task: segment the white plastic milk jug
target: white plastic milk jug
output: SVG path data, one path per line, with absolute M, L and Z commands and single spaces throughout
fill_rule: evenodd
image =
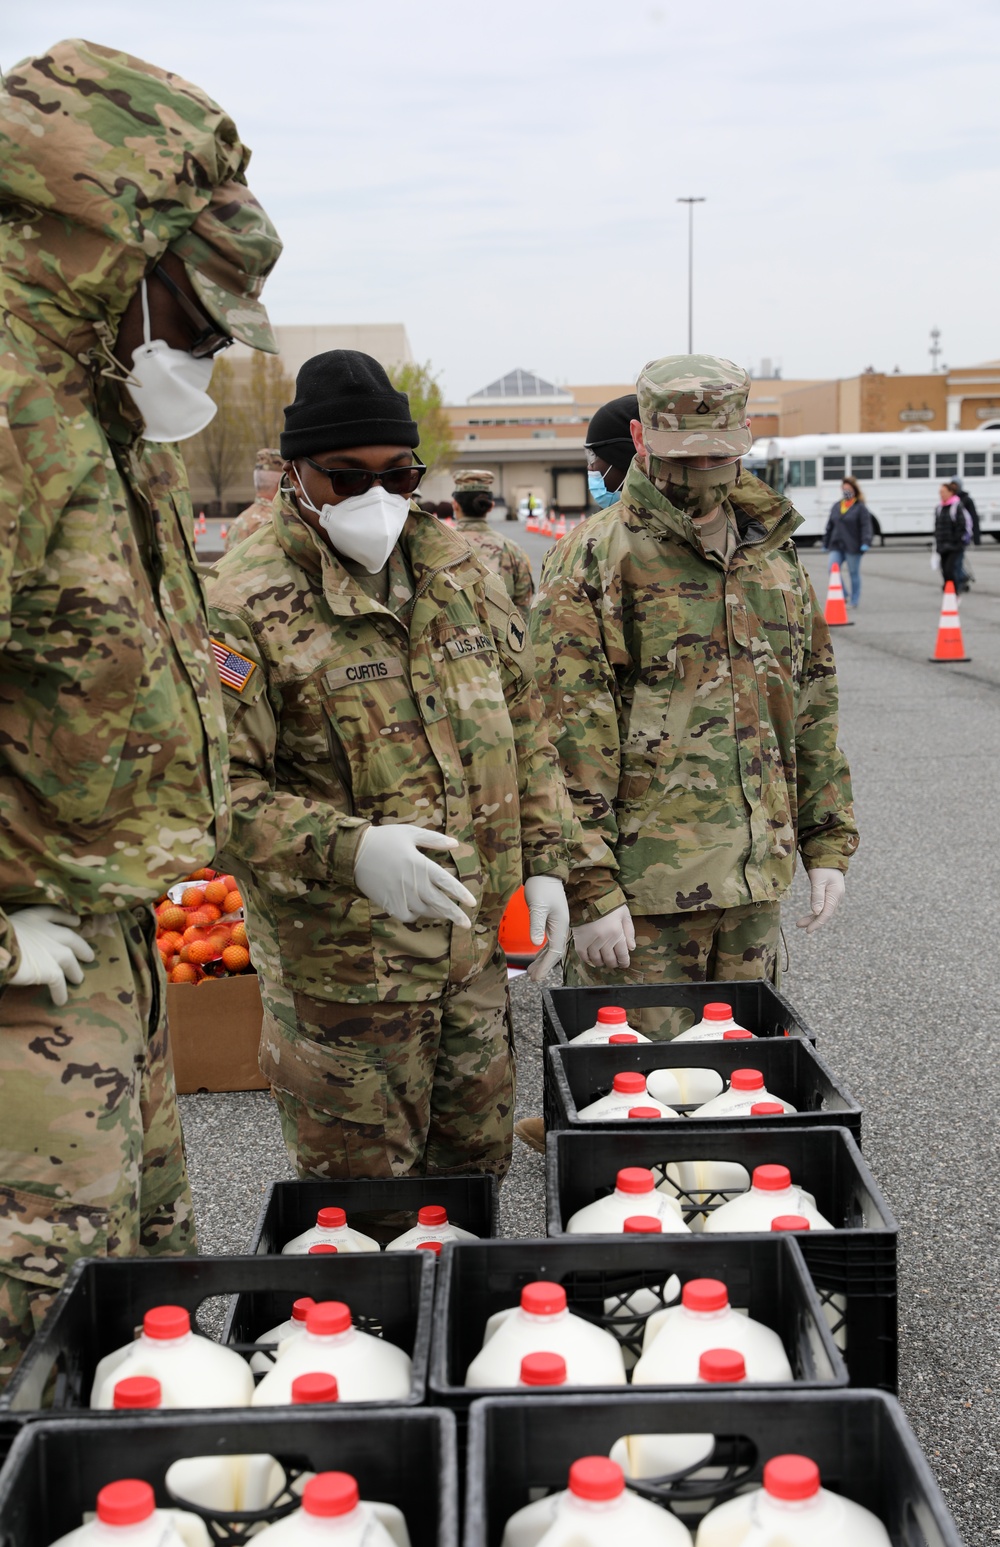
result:
M 153 1489 L 147 1481 L 136 1479 L 123 1479 L 106 1485 L 98 1492 L 95 1518 L 57 1539 L 50 1547 L 211 1547 L 208 1529 L 200 1518 L 184 1511 L 156 1508 Z
M 630 1109 L 640 1106 L 657 1108 L 661 1119 L 676 1119 L 679 1115 L 662 1101 L 649 1096 L 646 1077 L 640 1071 L 623 1071 L 614 1075 L 611 1091 L 578 1110 L 580 1120 L 618 1122 L 627 1120 Z M 676 1101 L 681 1101 L 680 1090 L 674 1081 L 672 1087 Z M 670 1071 L 659 1071 L 662 1075 Z
M 473 1233 L 449 1222 L 446 1209 L 438 1205 L 427 1205 L 419 1209 L 417 1224 L 389 1243 L 386 1251 L 414 1250 L 426 1242 L 470 1241 L 479 1239 Z
M 579 1459 L 570 1468 L 568 1490 L 530 1503 L 508 1519 L 500 1547 L 627 1547 L 691 1547 L 690 1533 L 676 1518 L 663 1509 L 626 1490 L 622 1467 L 607 1457 L 592 1456 Z
M 285 1340 L 304 1332 L 308 1309 L 316 1302 L 310 1297 L 301 1297 L 293 1303 L 290 1317 L 286 1321 L 267 1331 L 254 1340 L 257 1345 L 267 1345 L 270 1352 L 252 1355 L 250 1361 L 250 1369 L 256 1373 L 266 1374 L 272 1367 L 280 1346 Z
M 523 1389 L 533 1389 L 549 1387 L 559 1387 L 566 1384 L 568 1379 L 566 1362 L 561 1354 L 539 1351 L 522 1356 L 518 1384 Z
M 625 1009 L 619 1006 L 605 1006 L 598 1010 L 595 1025 L 569 1039 L 569 1045 L 607 1044 L 612 1036 L 626 1035 L 629 1041 L 648 1043 L 649 1038 L 629 1027 Z
M 774 1457 L 764 1465 L 762 1489 L 746 1492 L 712 1509 L 699 1526 L 695 1547 L 826 1547 L 891 1547 L 890 1538 L 883 1524 L 874 1514 L 853 1501 L 822 1488 L 819 1469 L 809 1457 L 791 1454 Z
M 239 1407 L 249 1405 L 253 1394 L 253 1376 L 248 1363 L 238 1352 L 192 1332 L 189 1311 L 179 1306 L 164 1305 L 147 1310 L 139 1338 L 103 1358 L 97 1365 L 90 1400 L 91 1408 L 106 1409 L 113 1407 L 115 1383 L 130 1375 L 150 1375 L 160 1381 L 163 1408 Z
M 845 1295 L 827 1290 L 822 1290 L 821 1295 L 823 1314 L 838 1347 L 844 1352 L 847 1346 L 846 1301 Z M 802 1215 L 778 1215 L 771 1222 L 771 1231 L 780 1233 L 806 1231 L 811 1228 L 809 1220 Z
M 675 1198 L 657 1189 L 652 1171 L 641 1167 L 627 1167 L 618 1172 L 614 1192 L 583 1207 L 571 1216 L 566 1227 L 567 1234 L 622 1234 L 626 1219 L 636 1215 L 651 1216 L 659 1218 L 663 1232 L 690 1233 L 682 1216 L 680 1206 Z
M 357 1252 L 377 1252 L 381 1249 L 375 1240 L 348 1226 L 345 1212 L 341 1207 L 322 1207 L 318 1212 L 316 1225 L 289 1241 L 282 1249 L 282 1255 L 305 1255 L 314 1245 L 335 1246 L 338 1253 Z
M 305 1331 L 289 1340 L 279 1349 L 277 1363 L 258 1385 L 252 1399 L 252 1406 L 285 1405 L 292 1401 L 292 1384 L 297 1376 L 312 1373 L 332 1374 L 337 1378 L 340 1402 L 403 1400 L 410 1394 L 412 1375 L 411 1359 L 403 1350 L 387 1340 L 360 1331 L 353 1324 L 350 1308 L 342 1302 L 329 1301 L 317 1303 L 308 1310 Z
M 409 1535 L 404 1516 L 394 1505 L 361 1501 L 357 1480 L 349 1474 L 341 1472 L 322 1472 L 311 1477 L 302 1490 L 301 1508 L 260 1532 L 255 1541 L 271 1547 L 377 1547 L 409 1547 Z
M 834 1228 L 818 1210 L 811 1195 L 793 1185 L 788 1167 L 780 1165 L 762 1165 L 754 1169 L 750 1188 L 716 1208 L 709 1214 L 704 1226 L 704 1233 L 770 1231 L 774 1218 L 786 1215 L 797 1215 L 807 1218 L 811 1230 L 828 1230 Z
M 672 1274 L 669 1279 L 657 1289 L 645 1287 L 607 1297 L 604 1303 L 605 1314 L 622 1324 L 623 1335 L 631 1340 L 637 1336 L 643 1320 L 678 1298 L 681 1292 L 680 1279 Z M 650 1236 L 662 1234 L 662 1221 L 656 1216 L 635 1215 L 625 1219 L 622 1232 L 627 1236 L 636 1235 Z M 623 1342 L 622 1353 L 627 1371 L 635 1365 L 638 1356 Z
M 726 1033 L 735 1031 L 742 1034 L 741 1038 L 753 1036 L 733 1018 L 732 1005 L 724 1002 L 711 1002 L 704 1005 L 702 1019 L 672 1040 L 675 1042 L 722 1041 Z
M 719 1280 L 704 1278 L 689 1280 L 682 1289 L 681 1304 L 657 1311 L 647 1321 L 644 1334 L 643 1352 L 633 1372 L 632 1385 L 687 1383 L 697 1380 L 700 1354 L 710 1349 L 727 1348 L 741 1353 L 745 1361 L 748 1381 L 786 1382 L 794 1378 L 781 1338 L 773 1330 L 732 1309 L 726 1285 Z
M 741 1068 L 732 1070 L 729 1088 L 699 1107 L 692 1115 L 697 1118 L 712 1117 L 733 1117 L 750 1114 L 752 1108 L 755 1104 L 780 1102 L 785 1113 L 793 1113 L 797 1110 L 792 1104 L 766 1090 L 764 1076 L 760 1071 L 749 1068 Z
M 661 1478 L 689 1472 L 707 1462 L 715 1449 L 715 1437 L 710 1433 L 642 1433 L 623 1437 L 613 1444 L 610 1457 L 621 1465 L 626 1476 L 632 1478 Z M 746 1381 L 746 1365 L 743 1355 L 734 1349 L 715 1348 L 704 1351 L 699 1357 L 695 1384 L 738 1384 Z
M 714 1069 L 697 1067 L 654 1069 L 647 1077 L 647 1092 L 656 1099 L 668 1103 L 681 1103 L 692 1106 L 704 1103 L 719 1095 L 724 1089 L 723 1077 Z
M 524 1355 L 537 1352 L 561 1354 L 567 1365 L 567 1382 L 576 1385 L 625 1385 L 626 1375 L 620 1346 L 611 1333 L 569 1312 L 564 1286 L 550 1281 L 538 1281 L 522 1287 L 519 1305 L 496 1313 L 487 1320 L 482 1351 L 471 1361 L 465 1380 L 466 1387 L 513 1387 L 518 1385 Z

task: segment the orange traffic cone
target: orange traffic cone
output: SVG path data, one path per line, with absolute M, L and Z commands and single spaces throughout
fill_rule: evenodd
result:
M 554 533 L 556 540 L 566 537 L 567 529 L 565 514 L 561 514 Z
M 522 885 L 512 896 L 502 917 L 499 930 L 499 944 L 505 955 L 509 966 L 523 968 L 527 967 L 543 948 L 532 943 L 530 936 L 530 920 L 529 911 Z
M 964 653 L 964 645 L 959 618 L 958 599 L 953 582 L 949 581 L 945 585 L 934 656 L 929 658 L 932 663 L 945 662 L 968 662 L 972 659 Z
M 226 523 L 223 523 L 220 528 L 219 536 L 224 543 L 228 536 L 228 527 Z
M 825 611 L 825 621 L 829 627 L 853 626 L 852 621 L 848 619 L 839 565 L 833 562 L 830 569 L 829 583 Z

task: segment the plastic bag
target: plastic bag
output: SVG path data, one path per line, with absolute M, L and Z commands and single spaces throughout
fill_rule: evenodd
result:
M 935 551 L 930 554 L 930 566 L 932 571 L 939 571 L 941 566 L 941 558 L 939 553 Z

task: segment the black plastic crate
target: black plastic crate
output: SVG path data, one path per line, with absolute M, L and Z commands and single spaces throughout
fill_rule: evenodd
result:
M 286 1257 L 165 1258 L 113 1260 L 87 1259 L 77 1264 L 0 1401 L 0 1411 L 27 1412 L 49 1407 L 48 1387 L 54 1379 L 51 1401 L 52 1415 L 86 1410 L 98 1360 L 134 1339 L 147 1309 L 160 1304 L 178 1304 L 190 1310 L 193 1330 L 212 1336 L 210 1319 L 196 1316 L 200 1305 L 213 1297 L 234 1297 L 221 1338 L 250 1356 L 255 1338 L 287 1319 L 297 1296 L 346 1301 L 360 1330 L 384 1336 L 412 1357 L 413 1377 L 408 1405 L 424 1402 L 430 1346 L 435 1263 L 426 1252 Z M 135 1422 L 133 1412 L 111 1414 L 113 1421 Z M 375 1404 L 350 1403 L 352 1412 Z
M 565 1237 L 551 1240 L 448 1244 L 439 1264 L 429 1382 L 432 1400 L 460 1409 L 503 1388 L 466 1388 L 463 1383 L 467 1368 L 481 1348 L 486 1321 L 495 1312 L 518 1304 L 523 1285 L 540 1279 L 564 1285 L 570 1311 L 610 1331 L 633 1359 L 641 1353 L 645 1324 L 651 1311 L 637 1315 L 628 1306 L 628 1297 L 640 1288 L 654 1290 L 662 1307 L 679 1303 L 678 1292 L 663 1296 L 674 1274 L 682 1283 L 703 1276 L 725 1281 L 732 1305 L 781 1335 L 797 1383 L 817 1388 L 847 1385 L 848 1376 L 796 1242 L 788 1237 L 733 1236 L 699 1241 L 684 1235 L 652 1238 Z M 618 1387 L 586 1387 L 594 1398 Z M 559 1388 L 539 1388 L 537 1395 L 547 1401 Z M 676 1387 L 639 1387 L 640 1391 L 680 1389 Z
M 82 1523 L 83 1513 L 93 1511 L 97 1492 L 105 1483 L 132 1476 L 152 1484 L 159 1507 L 183 1507 L 203 1516 L 216 1542 L 240 1544 L 247 1524 L 276 1519 L 294 1507 L 290 1499 L 258 1514 L 216 1516 L 169 1496 L 164 1476 L 173 1461 L 192 1456 L 267 1453 L 279 1459 L 292 1479 L 303 1471 L 342 1470 L 355 1475 L 363 1498 L 397 1505 L 406 1517 L 413 1547 L 459 1547 L 456 1427 L 451 1413 L 427 1409 L 362 1410 L 349 1410 L 230 1410 L 223 1414 L 131 1413 L 125 1427 L 109 1415 L 30 1423 L 21 1430 L 0 1476 L 0 1532 L 6 1547 L 42 1547 Z
M 450 1222 L 484 1239 L 500 1234 L 497 1178 L 479 1173 L 468 1175 L 416 1176 L 383 1179 L 283 1181 L 271 1183 L 255 1228 L 250 1250 L 259 1253 L 280 1254 L 286 1242 L 314 1226 L 320 1208 L 338 1206 L 344 1209 L 349 1224 L 384 1245 L 416 1224 L 420 1207 L 433 1204 L 446 1206 Z
M 564 987 L 542 990 L 544 1044 L 563 1043 L 596 1024 L 598 1008 L 618 1004 L 627 1010 L 660 1007 L 681 1007 L 686 1013 L 679 1017 L 675 1035 L 701 1020 L 705 1003 L 730 1002 L 736 1021 L 762 1039 L 798 1035 L 815 1042 L 815 1035 L 785 997 L 767 980 L 605 987 Z
M 788 1166 L 793 1182 L 814 1195 L 820 1212 L 835 1226 L 834 1231 L 795 1234 L 820 1297 L 837 1319 L 834 1330 L 838 1345 L 844 1350 L 852 1384 L 896 1390 L 898 1358 L 896 1220 L 849 1132 L 838 1128 L 801 1128 L 787 1120 L 736 1131 L 707 1130 L 707 1125 L 664 1123 L 653 1131 L 637 1123 L 627 1130 L 599 1125 L 547 1136 L 546 1176 L 548 1235 L 562 1237 L 567 1219 L 581 1207 L 612 1191 L 619 1168 L 644 1165 L 663 1178 L 669 1163 L 700 1160 L 734 1161 L 744 1166 L 749 1174 L 757 1165 L 775 1163 Z M 687 1192 L 678 1197 L 689 1225 L 737 1194 L 733 1191 Z
M 681 1394 L 648 1398 L 637 1393 L 602 1397 L 555 1397 L 544 1403 L 516 1397 L 483 1399 L 472 1406 L 468 1439 L 464 1547 L 499 1547 L 506 1519 L 530 1501 L 565 1488 L 570 1464 L 583 1455 L 607 1454 L 620 1436 L 637 1432 L 710 1433 L 717 1438 L 711 1467 L 660 1487 L 645 1485 L 636 1490 L 673 1511 L 693 1532 L 710 1508 L 749 1486 L 760 1485 L 764 1463 L 773 1456 L 790 1452 L 808 1455 L 818 1464 L 824 1486 L 871 1510 L 882 1519 L 896 1547 L 963 1547 L 961 1537 L 915 1438 L 896 1400 L 878 1392 L 713 1393 L 698 1389 Z
M 580 1109 L 610 1091 L 615 1073 L 638 1070 L 647 1075 L 658 1069 L 708 1069 L 717 1071 L 726 1086 L 734 1068 L 760 1069 L 768 1092 L 793 1104 L 798 1111 L 785 1117 L 756 1118 L 748 1116 L 693 1118 L 695 1104 L 674 1108 L 688 1121 L 714 1129 L 730 1129 L 763 1122 L 804 1126 L 835 1126 L 848 1129 L 860 1144 L 862 1108 L 806 1040 L 799 1037 L 763 1039 L 753 1042 L 729 1042 L 568 1047 L 564 1045 L 550 1046 L 545 1052 L 544 1088 L 545 1121 L 548 1129 L 581 1128 L 591 1132 L 600 1125 L 579 1116 Z M 659 1129 L 674 1119 L 643 1120 Z M 642 1096 L 635 1097 L 635 1105 L 642 1105 Z

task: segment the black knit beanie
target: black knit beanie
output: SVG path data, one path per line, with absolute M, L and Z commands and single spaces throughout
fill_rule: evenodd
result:
M 395 389 L 383 367 L 373 357 L 355 350 L 337 349 L 309 358 L 297 373 L 295 401 L 284 409 L 284 429 L 279 440 L 282 454 L 287 459 L 356 447 L 375 445 L 416 447 L 419 440 L 418 426 L 411 416 L 407 395 Z
M 613 400 L 601 406 L 592 417 L 589 424 L 585 443 L 586 447 L 602 460 L 621 470 L 627 470 L 631 463 L 635 450 L 630 428 L 630 421 L 640 419 L 637 394 L 629 394 Z

